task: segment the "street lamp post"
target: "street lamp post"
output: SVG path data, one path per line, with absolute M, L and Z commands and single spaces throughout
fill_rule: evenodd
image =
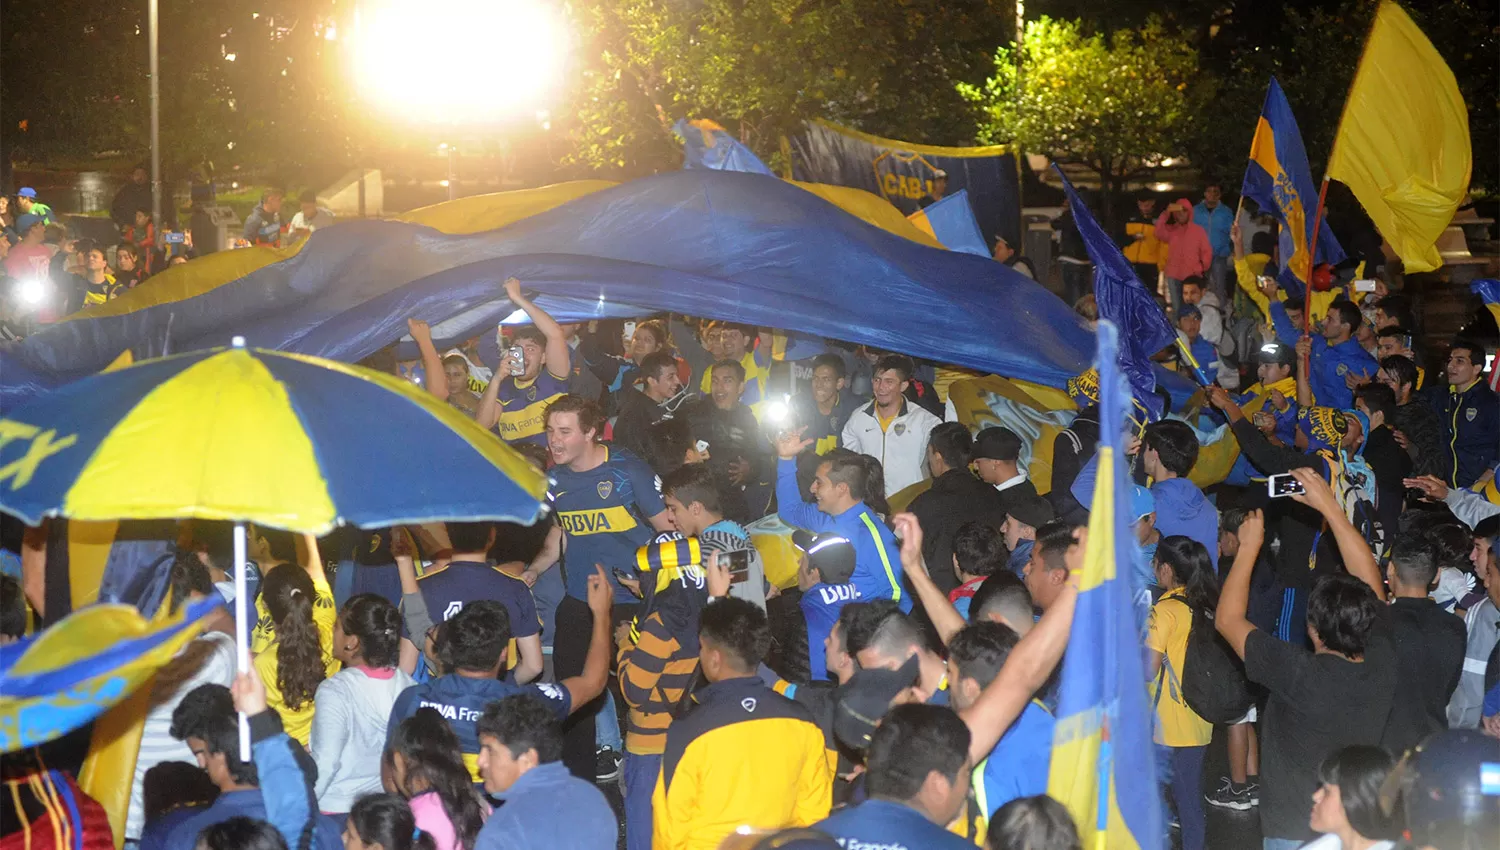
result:
M 150 124 L 152 203 L 153 220 L 158 230 L 163 226 L 162 213 L 159 130 L 159 53 L 158 0 L 149 0 L 148 13 L 148 26 L 150 85 Z

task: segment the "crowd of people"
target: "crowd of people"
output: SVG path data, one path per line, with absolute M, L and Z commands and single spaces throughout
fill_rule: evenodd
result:
M 40 199 L 35 187 L 22 187 L 14 197 L 0 195 L 0 340 L 19 339 L 73 312 L 109 301 L 169 267 L 216 250 L 214 228 L 195 198 L 194 211 L 188 228 L 177 228 L 172 211 L 165 211 L 166 225 L 156 222 L 146 167 L 138 165 L 113 199 L 108 212 L 117 238 L 105 241 L 78 235 L 66 220 Z M 311 191 L 300 194 L 299 209 L 284 222 L 281 215 L 285 192 L 275 189 L 267 191 L 244 223 L 242 237 L 235 245 L 281 246 L 291 244 L 336 221 L 332 212 L 320 206 Z
M 547 513 L 536 525 L 460 522 L 303 538 L 265 528 L 252 533 L 253 668 L 235 672 L 232 619 L 223 610 L 153 683 L 123 838 L 141 850 L 360 848 L 714 848 L 772 833 L 820 847 L 1082 850 L 1071 814 L 1048 794 L 1060 665 L 1070 637 L 1100 443 L 1098 375 L 1085 372 L 1067 386 L 1079 412 L 1045 454 L 1017 426 L 969 430 L 946 399 L 959 370 L 829 340 L 814 357 L 776 360 L 771 329 L 671 315 L 633 322 L 558 323 L 511 278 L 503 292 L 531 321 L 441 351 L 424 321 L 408 322 L 416 357 L 387 350 L 365 364 L 405 377 L 477 421 L 551 477 Z M 1289 296 L 1243 248 L 1242 230 L 1211 186 L 1200 209 L 1181 201 L 1129 224 L 1130 259 L 1161 281 L 1184 344 L 1161 355 L 1205 378 L 1203 410 L 1131 427 L 1129 521 L 1144 556 L 1128 570 L 1151 703 L 1163 821 L 1183 850 L 1202 850 L 1210 809 L 1257 813 L 1265 848 L 1381 848 L 1398 839 L 1447 850 L 1497 846 L 1500 806 L 1380 801 L 1381 782 L 1441 782 L 1438 767 L 1415 779 L 1402 757 L 1427 742 L 1446 758 L 1499 761 L 1500 623 L 1500 401 L 1484 380 L 1485 346 L 1455 340 L 1441 378 L 1418 366 L 1412 310 L 1400 294 L 1379 289 Z M 171 565 L 170 607 L 235 591 L 227 527 L 194 521 Z M 1224 424 L 1242 453 L 1226 480 L 1206 490 L 1197 483 L 1202 433 Z M 795 581 L 772 582 L 772 555 L 756 538 L 794 528 Z M 42 257 L 46 227 L 32 205 L 18 257 Z M 19 588 L 2 581 L 5 632 L 27 617 Z M 1219 733 L 1227 743 L 1227 776 L 1205 776 L 1206 753 Z M 280 195 L 273 195 L 245 226 L 279 232 Z M 83 278 L 109 277 L 101 248 L 86 246 Z M 236 712 L 250 716 L 252 759 L 240 758 Z M 599 789 L 618 784 L 622 814 Z

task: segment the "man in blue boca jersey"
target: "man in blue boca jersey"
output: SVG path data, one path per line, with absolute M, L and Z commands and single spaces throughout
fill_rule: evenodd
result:
M 545 443 L 545 412 L 548 405 L 568 392 L 572 353 L 565 330 L 548 314 L 523 295 L 519 279 L 509 278 L 504 282 L 505 295 L 532 320 L 534 326 L 518 328 L 513 337 L 514 346 L 521 348 L 522 356 L 519 361 L 509 354 L 503 356 L 498 370 L 480 400 L 475 419 L 484 428 L 498 428 L 501 438 L 507 442 Z
M 854 545 L 856 556 L 855 568 L 850 580 L 863 600 L 894 599 L 903 611 L 911 611 L 913 601 L 903 588 L 900 555 L 894 536 L 878 515 L 865 504 L 865 474 L 863 462 L 857 458 L 837 456 L 819 464 L 811 491 L 816 504 L 803 502 L 797 480 L 796 456 L 813 442 L 802 438 L 803 428 L 780 435 L 775 442 L 778 456 L 776 491 L 779 518 L 788 524 L 813 532 L 836 532 Z
M 1346 379 L 1351 374 L 1364 379 L 1374 378 L 1379 364 L 1353 337 L 1364 319 L 1358 306 L 1347 300 L 1337 300 L 1330 304 L 1322 324 L 1321 333 L 1311 336 L 1311 387 L 1316 405 L 1338 409 L 1351 409 L 1353 405 L 1353 392 Z M 1272 299 L 1269 310 L 1278 339 L 1283 343 L 1295 347 L 1302 336 L 1300 329 L 1294 326 L 1282 302 Z
M 654 472 L 635 455 L 600 442 L 604 426 L 604 415 L 597 403 L 567 394 L 546 408 L 546 430 L 554 483 L 551 494 L 562 537 L 562 564 L 567 593 L 556 609 L 553 662 L 557 677 L 579 675 L 593 647 L 584 641 L 592 617 L 586 604 L 588 575 L 600 566 L 614 592 L 614 624 L 630 620 L 638 610 L 638 600 L 613 578 L 613 569 L 634 572 L 636 550 L 650 541 L 656 532 L 674 530 Z M 565 727 L 564 763 L 579 778 L 594 779 L 596 766 L 594 720 L 602 701 L 579 712 Z
M 504 668 L 510 633 L 509 619 L 503 604 L 491 601 L 473 601 L 441 625 L 438 637 L 439 653 L 450 662 L 450 669 L 441 676 L 402 691 L 392 708 L 386 736 L 388 740 L 402 722 L 422 708 L 434 708 L 447 720 L 458 739 L 465 763 L 475 783 L 481 781 L 477 760 L 481 749 L 476 726 L 487 704 L 521 692 L 539 698 L 563 720 L 601 694 L 607 680 L 610 657 L 610 621 L 612 592 L 601 568 L 588 575 L 588 606 L 592 616 L 587 657 L 581 675 L 563 678 L 556 684 L 519 685 L 497 677 Z

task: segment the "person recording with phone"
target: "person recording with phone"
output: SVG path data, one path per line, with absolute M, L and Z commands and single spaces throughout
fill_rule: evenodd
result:
M 686 537 L 699 540 L 706 559 L 710 553 L 719 553 L 721 561 L 728 564 L 733 578 L 730 595 L 747 601 L 764 610 L 768 591 L 760 555 L 751 542 L 748 531 L 740 524 L 725 518 L 717 478 L 706 463 L 691 463 L 681 467 L 662 479 L 662 495 L 675 528 Z
M 533 325 L 518 328 L 513 336 L 514 343 L 503 356 L 499 369 L 480 400 L 476 420 L 484 428 L 498 428 L 501 438 L 507 442 L 527 442 L 546 445 L 545 411 L 552 402 L 568 393 L 572 353 L 563 329 L 554 319 L 522 293 L 520 281 L 512 276 L 503 283 L 506 297 L 532 320 Z M 442 395 L 434 385 L 432 392 Z

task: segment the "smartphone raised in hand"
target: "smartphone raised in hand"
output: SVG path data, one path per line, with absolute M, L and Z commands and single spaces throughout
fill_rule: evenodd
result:
M 1267 480 L 1268 493 L 1270 498 L 1279 498 L 1305 494 L 1305 486 L 1291 473 L 1283 473 L 1270 476 Z

